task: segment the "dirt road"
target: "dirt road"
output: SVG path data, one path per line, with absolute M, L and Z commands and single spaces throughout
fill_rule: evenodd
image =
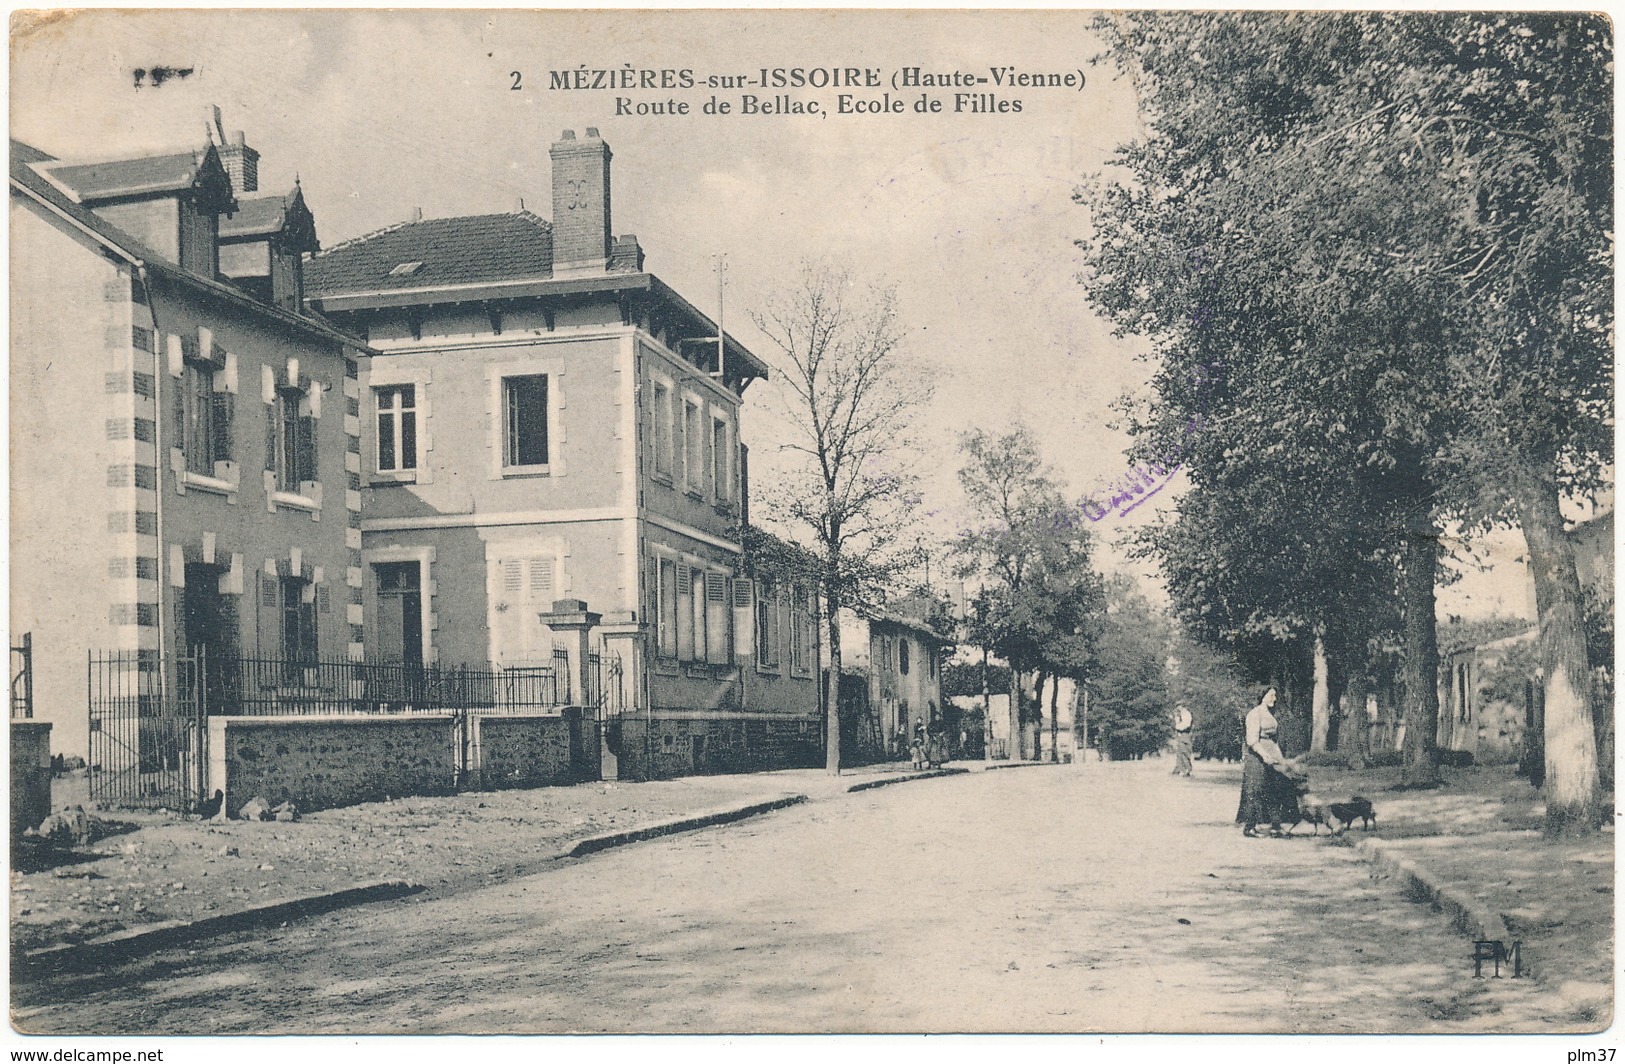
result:
M 1347 845 L 1323 839 L 1243 840 L 1231 823 L 1235 790 L 1216 779 L 1172 780 L 1160 762 L 1001 771 L 893 787 L 795 808 L 738 825 L 629 847 L 457 897 L 368 906 L 266 933 L 207 943 L 93 975 L 58 976 L 14 988 L 14 1023 L 36 1033 L 293 1033 L 858 1031 L 1385 1032 L 1544 1030 L 1533 984 L 1471 979 L 1470 945 L 1429 908 L 1402 900 Z

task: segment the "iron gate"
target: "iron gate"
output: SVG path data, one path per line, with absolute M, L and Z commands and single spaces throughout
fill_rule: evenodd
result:
M 22 634 L 21 643 L 10 645 L 11 675 L 10 690 L 11 718 L 16 719 L 29 719 L 33 717 L 33 706 L 32 633 Z
M 163 659 L 154 651 L 91 652 L 88 667 L 89 705 L 90 799 L 115 805 L 189 810 L 201 800 L 204 784 L 204 693 L 207 685 L 206 664 L 202 655 Z

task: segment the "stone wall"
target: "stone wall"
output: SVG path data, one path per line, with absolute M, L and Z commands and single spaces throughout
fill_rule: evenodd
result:
M 590 725 L 584 727 L 579 709 L 566 709 L 562 715 L 488 716 L 475 717 L 472 724 L 479 753 L 480 788 L 490 790 L 576 783 L 597 778 L 598 743 L 596 729 Z
M 38 826 L 51 812 L 51 764 L 50 745 L 51 723 L 43 721 L 28 721 L 12 720 L 11 725 L 11 832 L 14 840 L 25 829 Z
M 780 720 L 656 718 L 650 723 L 641 719 L 612 720 L 609 724 L 609 749 L 619 757 L 619 777 L 624 780 L 664 779 L 696 774 L 713 774 L 822 766 L 824 760 L 819 720 L 806 718 Z
M 455 721 L 450 715 L 386 717 L 338 716 L 220 717 L 210 718 L 208 791 L 224 790 L 226 815 L 233 816 L 252 798 L 259 797 L 273 806 L 290 800 L 301 812 L 377 800 L 392 796 L 452 793 L 455 781 Z

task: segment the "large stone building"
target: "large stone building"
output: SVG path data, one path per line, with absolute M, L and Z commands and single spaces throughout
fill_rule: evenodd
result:
M 89 756 L 106 782 L 124 773 L 134 794 L 144 777 L 201 772 L 189 732 L 162 728 L 157 701 L 184 661 L 259 656 L 298 661 L 355 659 L 362 652 L 358 357 L 364 345 L 302 308 L 301 255 L 315 247 L 315 229 L 299 191 L 256 200 L 256 156 L 239 135 L 171 155 L 95 162 L 61 161 L 18 141 L 11 144 L 11 630 L 31 635 L 35 716 L 53 723 L 56 750 Z M 105 710 L 88 729 L 87 699 Z
M 740 565 L 747 478 L 739 425 L 744 392 L 768 371 L 757 357 L 649 271 L 636 238 L 612 233 L 609 146 L 590 128 L 581 139 L 568 130 L 552 148 L 552 221 L 527 211 L 409 221 L 330 247 L 306 262 L 307 300 L 324 317 L 365 338 L 374 352 L 361 366 L 364 599 L 369 660 L 524 668 L 551 666 L 556 647 L 574 638 L 555 601 L 585 602 L 604 667 L 587 697 L 611 720 L 609 752 L 622 755 L 622 774 L 643 776 L 818 759 L 818 674 L 811 595 L 786 583 L 757 585 Z

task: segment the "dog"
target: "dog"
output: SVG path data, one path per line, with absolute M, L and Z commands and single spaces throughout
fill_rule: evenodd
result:
M 1332 803 L 1327 808 L 1336 819 L 1346 826 L 1351 826 L 1358 817 L 1363 823 L 1363 829 L 1368 831 L 1373 829 L 1376 823 L 1376 813 L 1371 802 L 1364 797 L 1354 796 L 1344 802 Z
M 1314 834 L 1318 835 L 1320 825 L 1326 825 L 1332 834 L 1341 834 L 1348 824 L 1334 813 L 1334 805 L 1323 798 L 1309 791 L 1307 779 L 1293 780 L 1297 794 L 1297 820 L 1285 830 L 1289 834 L 1300 824 L 1306 822 L 1313 824 Z
M 1376 821 L 1376 814 L 1372 803 L 1363 797 L 1355 796 L 1345 801 L 1337 802 L 1330 801 L 1309 791 L 1307 780 L 1295 781 L 1298 792 L 1298 820 L 1287 830 L 1288 834 L 1304 821 L 1314 825 L 1314 833 L 1318 836 L 1319 826 L 1326 825 L 1332 835 L 1342 835 L 1357 819 L 1362 821 L 1364 830 L 1372 830 Z

